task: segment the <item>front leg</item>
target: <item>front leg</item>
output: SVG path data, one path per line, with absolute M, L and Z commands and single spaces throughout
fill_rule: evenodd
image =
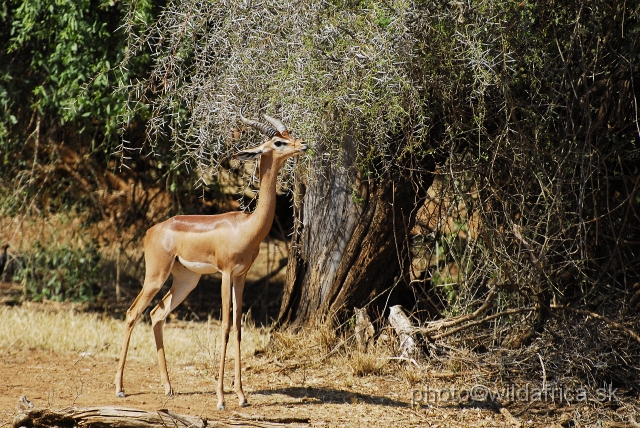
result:
M 217 406 L 219 410 L 224 410 L 225 408 L 223 384 L 224 384 L 224 375 L 226 351 L 230 328 L 230 322 L 229 318 L 230 314 L 231 286 L 231 277 L 229 273 L 222 272 L 222 286 L 221 290 L 222 300 L 222 314 L 221 337 L 221 346 L 220 365 L 217 392 L 218 403 Z
M 248 403 L 243 392 L 241 376 L 241 331 L 242 309 L 242 302 L 244 286 L 245 284 L 246 274 L 234 278 L 233 283 L 232 295 L 233 297 L 233 320 L 236 339 L 235 344 L 235 390 L 241 407 L 247 407 Z

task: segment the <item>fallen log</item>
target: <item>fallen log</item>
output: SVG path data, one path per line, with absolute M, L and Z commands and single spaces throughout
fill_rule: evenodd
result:
M 308 427 L 309 418 L 276 418 L 272 419 L 264 416 L 253 416 L 248 414 L 233 412 L 238 419 L 210 420 L 192 416 L 178 414 L 166 409 L 151 411 L 130 408 L 110 407 L 92 407 L 86 408 L 70 407 L 56 410 L 50 409 L 23 408 L 13 421 L 13 427 L 18 428 L 26 426 L 37 428 L 54 426 L 62 428 L 82 427 L 101 428 L 154 428 L 161 427 L 184 428 L 229 428 L 258 427 L 263 428 L 280 427 L 284 424 L 296 423 L 298 427 L 302 423 Z
M 169 426 L 177 428 L 202 428 L 212 426 L 229 426 L 211 424 L 197 417 L 180 415 L 165 409 L 154 411 L 148 411 L 137 409 L 113 407 L 95 407 L 87 408 L 69 407 L 57 410 L 49 409 L 30 409 L 16 416 L 13 423 L 13 428 L 18 428 L 22 426 L 45 427 L 55 426 L 66 427 L 119 428 L 148 428 L 162 426 Z

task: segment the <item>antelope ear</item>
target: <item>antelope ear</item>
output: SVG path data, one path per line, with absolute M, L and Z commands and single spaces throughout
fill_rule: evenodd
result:
M 256 148 L 254 149 L 249 149 L 241 151 L 233 155 L 234 158 L 243 161 L 254 159 L 258 157 L 263 153 L 263 149 L 261 148 Z

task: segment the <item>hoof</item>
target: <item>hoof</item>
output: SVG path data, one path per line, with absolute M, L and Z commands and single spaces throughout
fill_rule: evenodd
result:
M 217 406 L 218 410 L 225 410 L 225 405 L 219 405 Z
M 125 395 L 124 391 L 121 391 L 116 393 L 116 397 L 120 398 L 124 398 L 125 396 Z
M 249 403 L 245 401 L 246 402 L 241 403 L 240 406 L 241 407 L 248 407 L 249 405 Z

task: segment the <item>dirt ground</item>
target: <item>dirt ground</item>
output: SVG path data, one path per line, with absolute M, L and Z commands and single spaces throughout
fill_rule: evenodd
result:
M 418 376 L 407 370 L 412 365 L 399 361 L 388 362 L 384 370 L 358 377 L 350 365 L 356 361 L 350 349 L 344 356 L 318 361 L 323 352 L 309 351 L 312 364 L 300 363 L 295 352 L 277 354 L 262 352 L 243 358 L 243 385 L 250 407 L 239 408 L 233 389 L 233 359 L 229 350 L 225 377 L 226 411 L 216 409 L 216 363 L 193 363 L 171 362 L 171 347 L 177 343 L 167 340 L 169 373 L 176 395 L 165 397 L 156 362 L 151 357 L 145 362 L 132 358 L 128 359 L 124 377 L 125 398 L 115 398 L 114 376 L 117 364 L 116 358 L 99 353 L 87 353 L 58 346 L 56 351 L 34 347 L 16 349 L 16 338 L 0 346 L 0 428 L 10 427 L 18 410 L 18 401 L 24 394 L 37 408 L 58 409 L 75 406 L 82 407 L 112 406 L 152 411 L 162 409 L 211 421 L 224 421 L 239 424 L 252 418 L 308 420 L 308 423 L 293 423 L 288 426 L 339 427 L 550 427 L 561 428 L 590 426 L 629 427 L 640 426 L 635 421 L 640 418 L 640 404 L 637 397 L 612 405 L 608 402 L 505 402 L 505 408 L 490 400 L 434 401 L 426 398 L 425 387 L 444 392 L 469 387 L 491 381 L 482 372 L 482 367 L 471 360 L 469 369 L 444 371 L 437 366 L 426 367 Z M 245 302 L 245 312 L 251 310 L 255 325 L 266 325 L 277 314 L 279 287 L 264 280 L 265 273 L 274 271 L 273 265 L 280 259 L 274 256 L 270 266 L 264 265 L 248 285 Z M 203 282 L 175 312 L 177 322 L 203 322 L 207 317 L 218 318 L 220 296 L 214 279 Z M 118 305 L 103 306 L 97 310 L 110 320 L 122 319 L 124 311 L 140 289 L 137 285 L 123 289 L 123 301 Z M 297 347 L 310 349 L 307 336 L 292 337 L 285 349 Z M 119 352 L 121 325 L 115 339 L 103 339 Z M 0 316 L 0 333 L 9 324 Z M 11 290 L 2 289 L 2 296 Z M 69 311 L 63 306 L 58 311 Z
M 228 373 L 225 380 L 227 411 L 216 410 L 215 379 L 193 366 L 171 367 L 170 373 L 176 393 L 174 397 L 166 397 L 160 384 L 157 366 L 132 361 L 128 363 L 125 378 L 126 398 L 115 398 L 113 381 L 117 361 L 95 359 L 94 357 L 38 351 L 0 357 L 0 426 L 11 426 L 19 396 L 25 395 L 38 408 L 50 408 L 104 406 L 116 406 L 148 410 L 169 409 L 176 413 L 195 416 L 211 420 L 221 420 L 238 417 L 233 411 L 268 417 L 309 418 L 310 426 L 407 426 L 512 426 L 503 415 L 493 409 L 452 407 L 411 409 L 411 388 L 399 378 L 380 376 L 343 378 L 343 370 L 329 366 L 321 370 L 306 372 L 302 370 L 285 372 L 272 363 L 257 356 L 246 361 L 242 380 L 251 406 L 239 409 L 232 388 L 232 373 Z

